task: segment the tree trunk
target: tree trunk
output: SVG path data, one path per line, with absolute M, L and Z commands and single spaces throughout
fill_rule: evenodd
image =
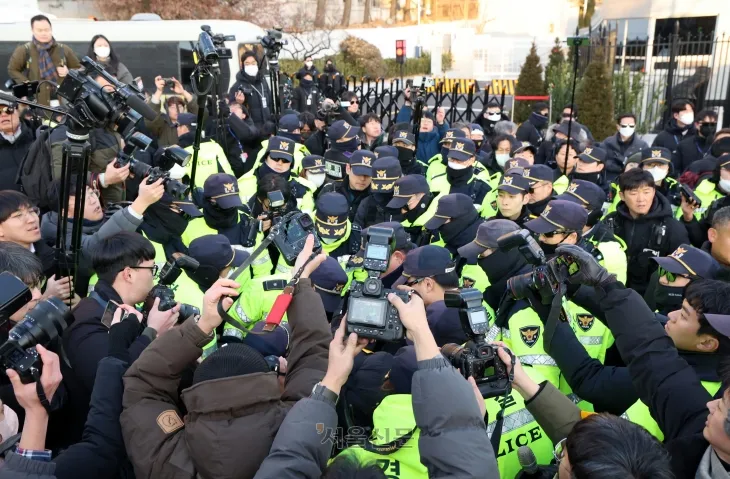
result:
M 403 18 L 404 22 L 409 23 L 411 20 L 411 0 L 405 0 L 404 11 L 404 13 Z
M 391 1 L 390 6 L 390 18 L 393 23 L 397 23 L 397 0 L 389 0 Z
M 344 0 L 344 7 L 342 19 L 341 24 L 342 27 L 347 27 L 350 25 L 350 21 L 352 6 L 352 0 Z
M 314 24 L 315 28 L 323 28 L 325 25 L 325 16 L 326 6 L 327 0 L 317 0 L 316 12 L 315 16 L 315 20 Z
M 364 5 L 363 24 L 367 24 L 370 22 L 371 10 L 371 1 L 373 0 L 364 0 L 365 4 Z

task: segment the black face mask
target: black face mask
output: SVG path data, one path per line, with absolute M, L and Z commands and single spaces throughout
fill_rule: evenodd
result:
M 542 213 L 549 202 L 553 199 L 552 196 L 548 196 L 548 197 L 540 201 L 528 204 L 527 207 L 531 214 L 538 215 L 538 217 Z
M 279 132 L 278 135 L 282 137 L 287 138 L 295 142 L 296 143 L 301 143 L 302 139 L 302 138 L 301 134 L 292 133 L 284 132 Z
M 238 223 L 238 208 L 223 209 L 207 201 L 205 201 L 203 205 L 204 218 L 207 225 L 211 228 L 217 230 L 225 229 L 233 227 L 234 225 Z
M 446 244 L 449 244 L 461 234 L 466 228 L 469 225 L 479 216 L 475 209 L 474 209 L 463 216 L 459 218 L 452 218 L 450 222 L 441 226 L 438 231 Z
M 497 250 L 485 258 L 478 259 L 478 264 L 488 277 L 490 285 L 485 292 L 484 298 L 490 306 L 496 310 L 498 306 L 506 285 L 508 279 L 516 275 L 517 273 L 526 263 L 524 258 L 517 248 L 506 251 Z
M 448 161 L 447 158 L 449 150 L 449 148 L 442 146 L 440 150 L 441 158 L 442 156 L 442 160 L 445 164 Z
M 428 207 L 432 198 L 431 195 L 427 195 L 422 198 L 414 208 L 408 210 L 404 217 L 405 219 L 411 223 L 415 222 L 426 210 Z
M 308 89 L 310 89 L 313 85 L 313 80 L 309 80 L 303 79 L 300 82 L 300 84 L 303 88 Z
M 530 116 L 530 122 L 539 130 L 543 128 L 547 125 L 548 121 L 548 117 L 546 116 L 540 115 L 539 113 L 533 112 Z
M 555 244 L 548 244 L 541 242 L 539 242 L 540 247 L 548 258 L 556 254 L 556 249 L 563 244 L 569 235 L 563 238 L 559 243 Z
M 596 184 L 601 184 L 602 172 L 580 173 L 576 171 L 573 174 L 573 179 L 584 180 Z
M 164 245 L 170 242 L 174 238 L 179 238 L 183 233 L 187 227 L 188 221 L 182 214 L 174 212 L 170 209 L 170 205 L 157 202 L 150 206 L 146 211 L 144 215 L 144 228 L 145 233 L 150 240 Z
M 398 158 L 400 163 L 402 167 L 410 166 L 414 162 L 415 151 L 409 149 L 405 147 L 395 147 L 398 151 Z
M 683 298 L 684 287 L 677 287 L 665 286 L 658 282 L 655 292 L 655 305 L 657 310 L 661 313 L 666 313 L 680 309 L 682 308 Z
M 464 169 L 458 170 L 451 168 L 447 166 L 447 179 L 450 185 L 461 185 L 465 184 L 472 178 L 473 174 L 474 167 L 472 166 Z
M 713 135 L 716 129 L 716 125 L 701 124 L 700 128 L 700 132 L 703 137 L 708 138 Z

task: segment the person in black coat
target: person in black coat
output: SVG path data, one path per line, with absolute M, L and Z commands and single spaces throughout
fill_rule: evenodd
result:
M 314 65 L 313 60 L 311 56 L 306 56 L 302 67 L 297 73 L 295 78 L 300 79 L 306 74 L 310 74 L 313 79 L 319 77 L 319 72 Z
M 273 105 L 273 98 L 267 82 L 265 81 L 262 70 L 260 70 L 257 58 L 254 52 L 249 50 L 243 53 L 241 59 L 243 66 L 242 70 L 236 74 L 236 81 L 229 91 L 229 99 L 247 107 L 249 114 L 255 125 L 259 128 L 263 127 L 265 122 L 270 118 Z
M 604 223 L 612 225 L 614 233 L 625 241 L 627 260 L 631 267 L 627 272 L 627 286 L 643 295 L 648 285 L 651 275 L 658 268 L 652 257 L 667 256 L 682 244 L 689 243 L 687 229 L 674 217 L 669 200 L 660 194 L 656 194 L 656 185 L 652 175 L 648 171 L 637 168 L 628 171 L 619 176 L 619 184 L 621 201 L 615 211 L 604 219 Z
M 711 110 L 702 110 L 697 114 L 695 125 L 696 130 L 696 135 L 688 137 L 681 141 L 677 147 L 672 159 L 674 170 L 678 176 L 688 169 L 691 164 L 705 156 L 709 152 L 713 142 L 714 136 L 717 126 L 717 113 Z
M 353 223 L 364 229 L 374 224 L 395 221 L 403 221 L 403 215 L 400 208 L 388 208 L 387 205 L 393 197 L 395 181 L 402 176 L 401 166 L 397 158 L 391 157 L 383 157 L 372 162 L 373 177 L 371 183 L 371 194 L 362 200 L 359 206 Z
M 485 220 L 481 218 L 473 205 L 471 197 L 461 193 L 455 193 L 439 197 L 435 215 L 425 223 L 424 228 L 434 234 L 438 234 L 445 244 L 445 248 L 449 250 L 452 255 L 456 255 L 459 248 L 471 242 L 476 238 L 478 228 Z
M 62 365 L 64 380 L 68 390 L 70 408 L 68 434 L 69 444 L 80 440 L 94 386 L 98 364 L 107 354 L 109 347 L 109 327 L 102 322 L 107 308 L 112 303 L 134 305 L 145 301 L 153 286 L 153 280 L 157 268 L 155 264 L 155 250 L 151 242 L 138 233 L 122 232 L 103 240 L 94 250 L 92 262 L 99 279 L 89 296 L 81 300 L 73 311 L 74 323 L 63 334 L 63 346 L 69 362 Z M 145 329 L 132 346 L 133 353 L 138 355 L 159 334 L 163 334 L 174 325 L 178 318 L 179 304 L 167 311 L 158 311 L 159 298 L 150 308 Z
M 529 118 L 519 126 L 516 135 L 517 140 L 524 142 L 526 141 L 538 148 L 544 139 L 544 131 L 549 122 L 549 109 L 547 104 L 543 102 L 538 102 L 533 105 L 532 112 Z
M 671 110 L 671 118 L 665 127 L 663 131 L 656 136 L 652 145 L 654 147 L 662 147 L 667 148 L 674 153 L 677 149 L 681 141 L 696 134 L 696 130 L 694 126 L 694 108 L 692 103 L 687 100 L 678 100 L 672 103 Z
M 364 150 L 358 150 L 352 154 L 346 167 L 346 175 L 344 179 L 340 181 L 333 181 L 322 186 L 319 194 L 322 195 L 329 192 L 337 192 L 343 195 L 347 200 L 349 207 L 348 219 L 353 223 L 360 205 L 364 200 L 370 196 L 372 179 L 372 165 L 375 160 L 375 155 L 371 152 Z
M 17 105 L 2 101 L 0 105 L 0 160 L 0 190 L 12 189 L 20 192 L 20 186 L 16 184 L 16 177 L 20 166 L 35 137 L 34 131 L 24 122 L 20 120 L 19 111 Z
M 304 112 L 309 112 L 313 114 L 317 113 L 320 101 L 320 93 L 314 83 L 312 74 L 305 72 L 300 78 L 300 84 L 293 92 L 291 108 L 301 113 Z
M 730 406 L 730 394 L 727 390 L 713 397 L 702 385 L 696 371 L 679 353 L 672 338 L 637 292 L 625 287 L 596 262 L 594 256 L 573 245 L 558 248 L 558 253 L 568 256 L 579 265 L 579 272 L 570 278 L 571 282 L 593 287 L 606 323 L 615 338 L 615 343 L 627 367 L 639 398 L 645 403 L 664 434 L 664 445 L 670 455 L 673 472 L 677 478 L 726 478 L 727 474 L 724 464 L 730 463 L 730 437 L 725 426 Z M 703 328 L 703 332 L 718 344 L 719 354 L 730 354 L 730 307 L 726 285 L 711 280 L 702 286 L 715 288 L 717 307 L 710 310 L 701 310 L 699 304 L 688 304 L 682 315 L 690 328 Z

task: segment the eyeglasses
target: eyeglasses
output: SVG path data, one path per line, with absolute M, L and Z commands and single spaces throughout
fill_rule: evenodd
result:
M 32 207 L 25 210 L 21 210 L 11 215 L 10 219 L 21 219 L 31 217 L 38 217 L 40 213 L 40 209 L 37 207 Z
M 552 238 L 557 235 L 568 235 L 573 232 L 567 231 L 554 231 L 552 232 L 544 233 L 541 235 L 547 238 Z
M 717 122 L 700 122 L 700 125 L 706 125 L 711 127 L 715 127 L 717 126 Z
M 558 464 L 561 462 L 565 454 L 565 446 L 567 438 L 564 438 L 556 444 L 553 453 L 555 459 Z
M 689 276 L 685 274 L 678 274 L 670 272 L 665 269 L 659 266 L 658 271 L 658 276 L 662 277 L 662 276 L 666 277 L 668 282 L 674 282 L 678 277 L 680 278 L 684 278 L 689 279 Z
M 290 161 L 284 160 L 286 159 L 278 158 L 272 158 L 270 157 L 271 160 L 277 163 L 290 163 Z
M 359 100 L 354 99 L 350 101 L 351 106 L 352 105 L 357 104 L 359 104 Z
M 153 277 L 156 277 L 159 271 L 159 265 L 155 264 L 151 266 L 133 266 L 129 268 L 136 269 L 146 269 L 151 271 Z
M 8 115 L 12 115 L 15 111 L 15 109 L 11 107 L 7 107 L 7 108 L 0 109 L 0 114 L 7 113 Z
M 405 286 L 412 287 L 422 282 L 427 278 L 430 278 L 430 276 L 426 277 L 419 278 L 414 281 L 407 282 L 406 281 Z

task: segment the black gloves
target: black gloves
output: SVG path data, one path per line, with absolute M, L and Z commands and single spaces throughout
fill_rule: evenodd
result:
M 140 334 L 142 330 L 142 326 L 139 320 L 134 315 L 130 315 L 121 321 L 111 326 L 109 333 L 109 348 L 108 355 L 119 359 L 128 364 L 130 363 L 130 355 L 128 350 L 131 345 Z
M 616 282 L 616 277 L 599 264 L 593 255 L 576 245 L 560 245 L 556 251 L 558 254 L 566 256 L 573 260 L 579 267 L 578 271 L 569 277 L 569 282 L 573 284 L 582 284 L 597 287 L 604 287 L 611 283 Z

